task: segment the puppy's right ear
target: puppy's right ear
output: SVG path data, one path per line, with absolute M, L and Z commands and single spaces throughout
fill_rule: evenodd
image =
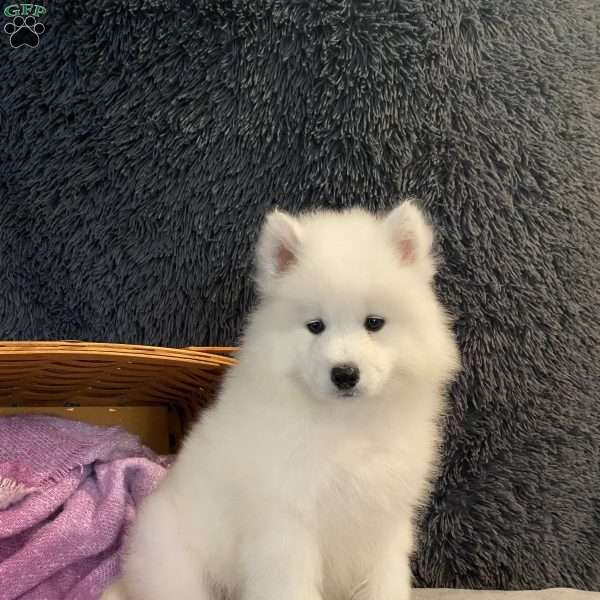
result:
M 283 211 L 275 210 L 267 216 L 263 225 L 257 248 L 257 281 L 262 291 L 266 291 L 273 280 L 287 271 L 297 262 L 300 250 L 302 231 L 299 221 Z

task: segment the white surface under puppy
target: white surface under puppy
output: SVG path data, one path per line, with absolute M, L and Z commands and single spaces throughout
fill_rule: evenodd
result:
M 193 429 L 172 469 L 143 506 L 131 534 L 123 564 L 123 578 L 106 592 L 104 600 L 212 600 L 222 596 L 238 600 L 406 600 L 410 594 L 409 554 L 412 548 L 413 513 L 425 495 L 437 454 L 438 418 L 443 408 L 444 388 L 458 367 L 458 353 L 444 313 L 431 287 L 434 270 L 431 229 L 414 203 L 406 202 L 380 218 L 359 210 L 337 213 L 321 212 L 294 217 L 278 211 L 270 214 L 264 225 L 257 251 L 257 279 L 261 300 L 248 325 L 237 366 L 228 372 L 217 403 Z

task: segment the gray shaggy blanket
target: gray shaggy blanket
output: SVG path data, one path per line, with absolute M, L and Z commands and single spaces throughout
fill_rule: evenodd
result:
M 519 588 L 570 586 L 600 590 L 600 223 L 600 15 L 596 0 L 185 0 L 78 0 L 47 3 L 37 48 L 0 31 L 0 339 L 68 338 L 168 345 L 234 343 L 254 297 L 250 275 L 253 247 L 263 214 L 275 204 L 292 211 L 317 206 L 387 208 L 403 195 L 418 195 L 439 230 L 439 245 L 445 257 L 438 280 L 440 295 L 453 314 L 466 368 L 451 393 L 443 467 L 421 525 L 422 542 L 413 564 L 417 584 L 430 586 Z

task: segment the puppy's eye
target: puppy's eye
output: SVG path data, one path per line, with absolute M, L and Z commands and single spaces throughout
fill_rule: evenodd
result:
M 383 327 L 385 323 L 385 319 L 381 317 L 375 316 L 368 316 L 365 321 L 365 328 L 370 332 L 377 332 Z
M 325 325 L 323 321 L 319 319 L 315 319 L 305 324 L 307 328 L 312 334 L 317 335 L 321 333 L 325 330 Z

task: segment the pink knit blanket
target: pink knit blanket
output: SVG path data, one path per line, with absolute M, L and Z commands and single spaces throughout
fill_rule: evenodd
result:
M 170 459 L 159 457 L 141 445 L 135 437 L 118 428 L 101 428 L 81 423 L 43 416 L 0 417 L 0 600 L 95 600 L 118 572 L 119 555 L 123 538 L 141 500 L 153 490 L 166 471 Z

